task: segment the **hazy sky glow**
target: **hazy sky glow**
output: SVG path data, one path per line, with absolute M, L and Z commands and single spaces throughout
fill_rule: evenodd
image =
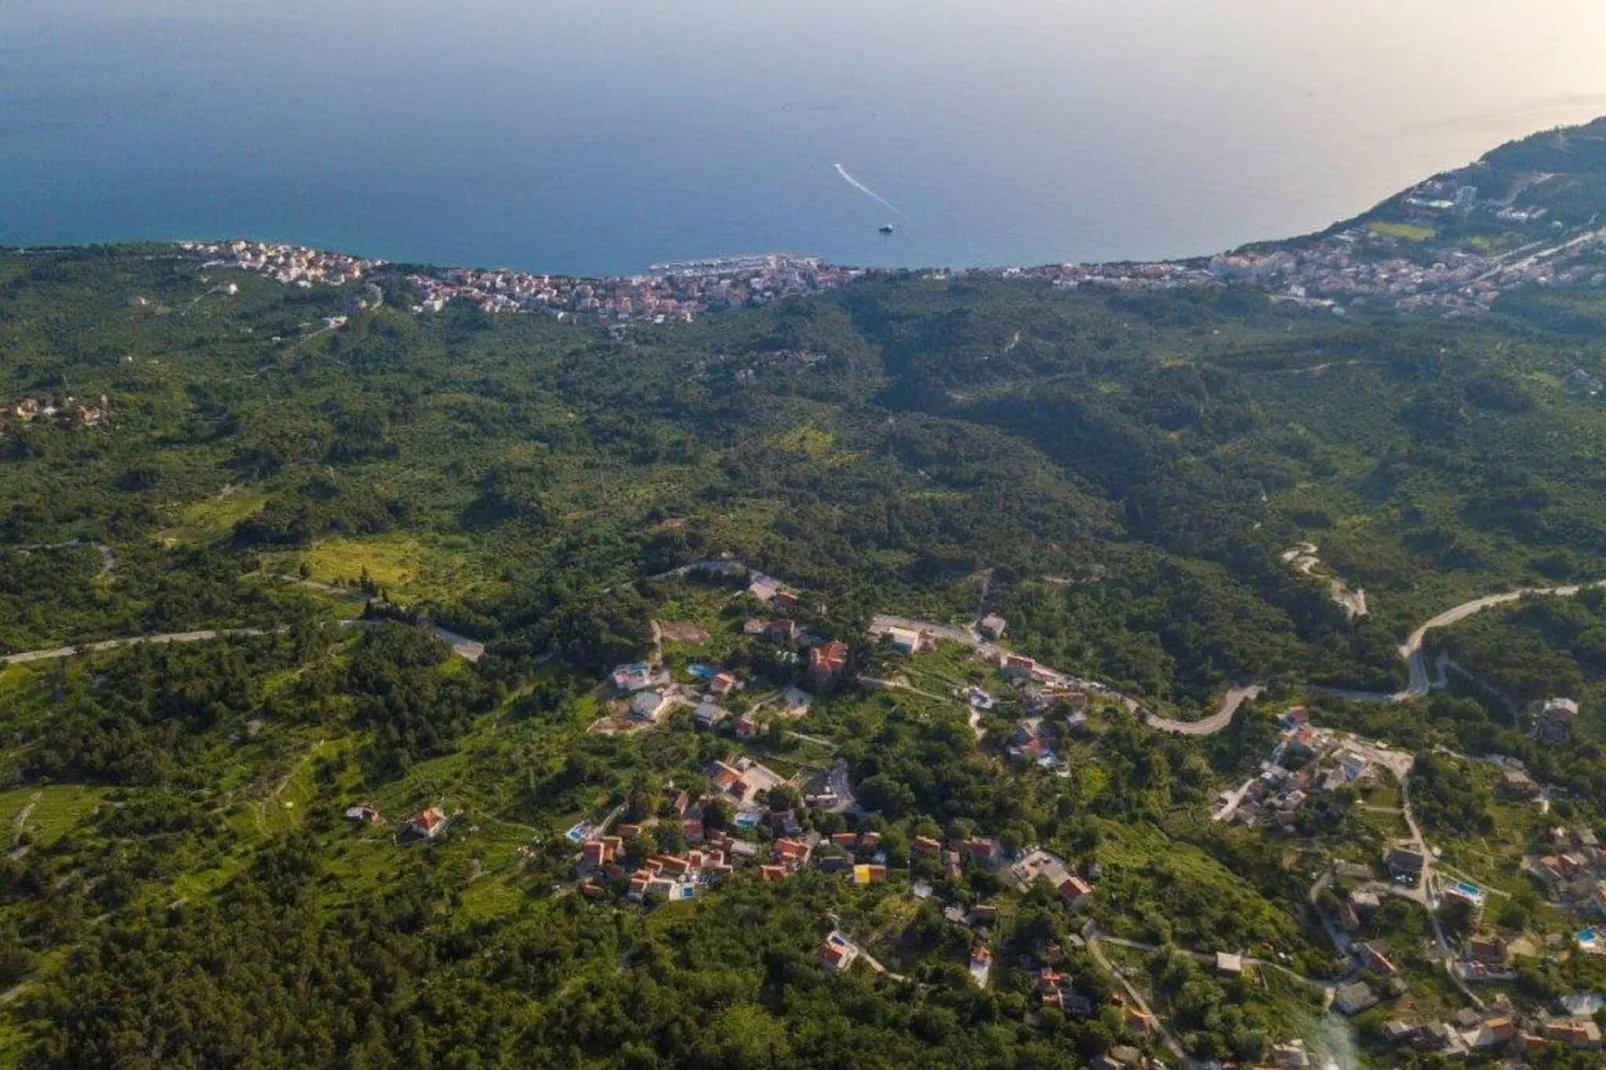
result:
M 1606 4 L 1596 0 L 1355 0 L 1320 4 L 1262 0 L 918 0 L 824 0 L 792 6 L 740 0 L 593 0 L 589 3 L 168 0 L 152 15 L 143 4 L 75 2 L 0 6 L 0 242 L 32 242 L 244 233 L 365 249 L 384 255 L 585 271 L 630 270 L 657 258 L 781 248 L 855 261 L 993 263 L 1187 254 L 1317 228 L 1437 169 L 1464 162 L 1510 136 L 1606 113 Z M 873 233 L 888 211 L 841 180 L 836 161 L 911 216 L 891 243 Z

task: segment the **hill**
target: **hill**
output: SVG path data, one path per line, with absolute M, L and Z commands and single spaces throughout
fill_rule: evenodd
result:
M 1567 820 L 1598 828 L 1605 771 L 1593 710 L 1579 720 L 1586 746 L 1543 753 L 1477 683 L 1421 690 L 1399 645 L 1435 614 L 1481 595 L 1606 578 L 1603 293 L 1578 260 L 1543 287 L 1510 286 L 1466 317 L 1379 301 L 1327 302 L 1221 276 L 1176 289 L 978 273 L 860 273 L 682 323 L 509 313 L 498 302 L 430 301 L 416 268 L 368 265 L 350 279 L 299 286 L 174 245 L 0 251 L 0 810 L 12 831 L 0 892 L 0 1061 L 29 1066 L 316 1065 L 1076 1066 L 1123 1049 L 1259 1062 L 1296 1036 L 1317 1044 L 1330 991 L 1342 981 L 1391 986 L 1329 927 L 1359 878 L 1311 880 L 1338 859 L 1383 871 L 1384 850 L 1415 838 L 1410 782 L 1428 834 L 1506 906 L 1484 920 L 1504 940 L 1572 936 L 1570 906 L 1542 896 L 1516 864 L 1549 833 L 1534 806 L 1497 801 L 1476 747 L 1518 753 L 1567 798 Z M 1596 126 L 1521 141 L 1341 228 L 1439 258 L 1509 237 L 1530 225 L 1588 232 L 1603 171 Z M 1468 1002 L 1448 970 L 1477 926 L 1444 907 L 1426 870 L 1365 929 L 1401 960 L 1391 1016 L 1438 1022 Z M 1297 778 L 1360 761 L 1366 775 L 1281 812 L 1250 789 L 1298 702 L 1328 731 Z M 1537 627 L 1592 673 L 1592 600 L 1572 620 L 1482 618 L 1442 642 L 1507 687 L 1537 688 L 1494 629 Z M 1581 952 L 1516 971 L 1503 990 L 1531 1022 L 1563 992 L 1599 983 L 1597 959 Z M 1378 1010 L 1355 1019 L 1365 1058 L 1394 1062 Z M 1228 687 L 1253 682 L 1265 697 L 1205 722 Z M 1378 743 L 1418 756 L 1408 778 Z M 694 853 L 708 881 L 677 880 Z

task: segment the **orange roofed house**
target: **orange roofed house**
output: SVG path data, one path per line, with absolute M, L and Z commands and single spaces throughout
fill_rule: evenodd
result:
M 810 675 L 816 682 L 823 683 L 831 681 L 840 675 L 846 666 L 849 649 L 846 643 L 839 640 L 832 640 L 811 650 L 809 671 Z

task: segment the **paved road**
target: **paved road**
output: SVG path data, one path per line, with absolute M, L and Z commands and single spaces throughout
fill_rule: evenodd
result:
M 353 601 L 371 602 L 377 606 L 405 609 L 385 600 L 376 598 L 359 589 L 314 580 L 282 575 L 281 579 L 296 583 L 305 588 Z M 484 654 L 484 644 L 461 635 L 432 622 L 421 625 L 452 647 L 454 653 L 473 663 L 477 663 Z M 655 642 L 658 636 L 656 620 L 654 626 Z
M 1190 722 L 1171 720 L 1151 714 L 1146 719 L 1148 726 L 1157 730 L 1184 735 L 1208 735 L 1221 731 L 1230 723 L 1237 710 L 1243 703 L 1259 696 L 1265 689 L 1259 685 L 1248 685 L 1230 689 L 1225 696 L 1217 713 L 1206 719 Z
M 267 630 L 256 628 L 212 629 L 179 633 L 166 633 L 108 640 L 84 644 L 18 653 L 0 656 L 0 666 L 61 659 L 83 653 L 91 653 L 133 646 L 199 642 L 231 638 L 261 636 L 271 633 Z M 277 628 L 272 633 L 285 632 L 288 628 Z
M 1114 977 L 1140 1011 L 1152 1017 L 1164 1045 L 1179 1062 L 1185 1062 L 1187 1057 L 1184 1050 L 1178 1041 L 1164 1025 L 1158 1015 L 1155 1015 L 1140 992 L 1128 979 L 1120 968 L 1111 963 L 1099 947 L 1100 938 L 1095 927 L 1086 933 L 1086 945 L 1090 954 L 1104 971 Z
M 177 633 L 163 633 L 123 638 L 10 654 L 0 655 L 0 667 L 68 658 L 76 655 L 144 645 L 182 644 L 287 633 L 288 625 L 271 629 L 254 628 L 208 629 Z M 431 624 L 429 630 L 452 646 L 454 654 L 476 663 L 485 650 L 482 644 Z M 360 621 L 340 621 L 340 627 L 371 626 L 378 622 Z
M 1585 590 L 1606 587 L 1606 579 L 1588 583 L 1542 588 L 1524 588 L 1469 600 L 1437 615 L 1415 629 L 1397 651 L 1408 668 L 1408 686 L 1396 693 L 1368 692 L 1337 688 L 1321 688 L 1324 692 L 1355 701 L 1401 702 L 1424 697 L 1435 687 L 1444 687 L 1446 669 L 1452 665 L 1447 659 L 1440 659 L 1439 678 L 1436 682 L 1430 673 L 1423 647 L 1426 636 L 1432 631 L 1453 625 L 1491 607 L 1514 602 L 1528 595 L 1567 597 L 1574 596 Z M 1259 693 L 1259 687 L 1234 689 L 1228 692 L 1221 709 L 1215 716 L 1196 722 L 1179 722 L 1150 715 L 1147 719 L 1149 726 L 1158 730 L 1190 735 L 1209 735 L 1224 729 L 1244 700 Z
M 1431 683 L 1425 656 L 1422 650 L 1424 640 L 1428 632 L 1450 626 L 1491 607 L 1516 601 L 1527 595 L 1571 597 L 1586 589 L 1606 587 L 1606 579 L 1584 584 L 1566 585 L 1547 588 L 1524 588 L 1471 600 L 1443 612 L 1418 627 L 1398 649 L 1402 659 L 1407 662 L 1409 677 L 1407 688 L 1394 696 L 1396 701 L 1423 697 L 1429 693 Z

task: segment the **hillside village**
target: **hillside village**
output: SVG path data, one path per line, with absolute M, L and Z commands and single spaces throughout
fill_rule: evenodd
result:
M 645 659 L 620 665 L 596 686 L 606 711 L 592 731 L 630 734 L 662 730 L 673 717 L 732 745 L 693 785 L 666 785 L 661 796 L 627 801 L 568 830 L 570 878 L 559 893 L 646 910 L 704 899 L 731 881 L 827 880 L 932 904 L 965 948 L 963 967 L 982 989 L 1023 974 L 1041 1008 L 1084 1019 L 1112 1011 L 1135 1046 L 1104 1058 L 1113 1066 L 1159 1063 L 1174 1039 L 1138 990 L 1092 988 L 1063 971 L 1069 956 L 1159 952 L 1155 947 L 1105 933 L 1099 921 L 1119 904 L 1099 905 L 1103 866 L 980 830 L 949 836 L 930 821 L 902 827 L 861 806 L 842 760 L 778 771 L 764 755 L 779 732 L 807 741 L 815 706 L 879 692 L 925 695 L 964 713 L 978 739 L 1009 774 L 1076 778 L 1087 741 L 1145 711 L 1107 686 L 1050 668 L 1001 645 L 1009 623 L 997 613 L 983 614 L 969 628 L 878 616 L 862 646 L 833 637 L 827 607 L 809 593 L 727 558 L 690 564 L 665 578 L 723 603 L 723 635 L 692 621 L 655 621 L 656 649 Z M 1293 841 L 1330 835 L 1351 813 L 1400 814 L 1398 835 L 1371 839 L 1369 861 L 1331 859 L 1315 875 L 1307 898 L 1342 970 L 1306 981 L 1333 1013 L 1368 1024 L 1385 1046 L 1457 1057 L 1540 1053 L 1553 1044 L 1584 1050 L 1601 1047 L 1600 1027 L 1574 998 L 1537 1011 L 1510 998 L 1525 963 L 1544 953 L 1534 935 L 1512 932 L 1486 915 L 1493 892 L 1466 878 L 1423 838 L 1408 802 L 1413 756 L 1355 734 L 1321 726 L 1311 706 L 1290 705 L 1276 716 L 1273 743 L 1246 782 L 1221 794 L 1209 815 L 1215 822 Z M 1523 866 L 1553 905 L 1581 919 L 1571 944 L 1579 954 L 1606 954 L 1598 929 L 1606 929 L 1606 860 L 1590 827 L 1554 828 L 1552 852 L 1523 859 Z M 858 968 L 898 978 L 886 951 L 837 921 L 817 949 L 820 969 L 837 975 Z M 999 958 L 1010 938 L 1009 918 L 1037 894 L 1051 897 L 1068 935 Z M 1190 950 L 1224 983 L 1289 970 L 1284 960 L 1242 948 Z M 1493 759 L 1500 795 L 1537 812 L 1550 792 L 1513 764 Z M 1534 708 L 1535 734 L 1564 739 L 1578 704 L 1557 698 Z M 1434 934 L 1411 950 L 1393 930 L 1394 902 L 1425 910 Z M 969 682 L 928 694 L 922 664 L 956 657 L 971 668 Z M 1292 1032 L 1276 1041 L 1267 1066 L 1313 1066 L 1303 1040 Z M 438 808 L 412 817 L 403 834 L 427 843 L 451 822 Z M 1432 993 L 1434 973 L 1461 987 L 1463 999 L 1446 1001 Z

